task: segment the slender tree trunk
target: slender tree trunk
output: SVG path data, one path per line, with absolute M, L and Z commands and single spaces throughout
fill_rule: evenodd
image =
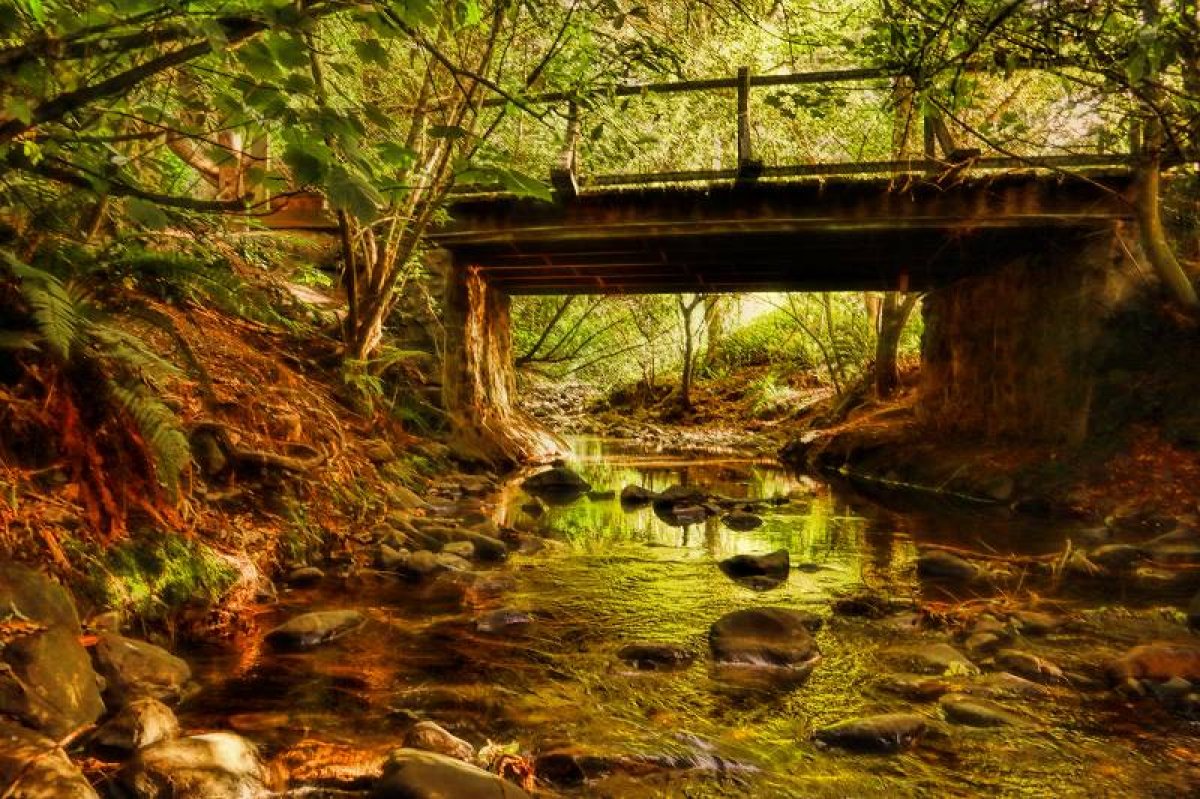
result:
M 885 399 L 891 395 L 899 385 L 898 349 L 902 333 L 910 315 L 920 295 L 912 294 L 902 296 L 895 292 L 886 292 L 880 309 L 876 343 L 874 379 L 875 394 L 878 399 Z

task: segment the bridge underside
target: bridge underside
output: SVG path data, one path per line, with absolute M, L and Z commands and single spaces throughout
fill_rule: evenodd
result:
M 501 198 L 465 199 L 454 204 L 453 222 L 434 238 L 454 254 L 456 264 L 477 273 L 490 287 L 508 294 L 575 294 L 932 289 L 1072 237 L 1110 228 L 1114 221 L 1130 217 L 1127 176 L 1097 176 L 1088 180 L 1062 180 L 1024 173 L 965 180 L 948 187 L 926 182 L 900 186 L 895 179 L 694 188 L 665 188 L 585 193 L 562 205 Z
M 463 453 L 491 460 L 519 461 L 547 453 L 555 443 L 517 409 L 509 320 L 510 294 L 652 293 L 893 289 L 926 291 L 923 381 L 917 409 L 929 422 L 961 433 L 1077 441 L 1086 436 L 1094 378 L 1086 369 L 1104 333 L 1097 309 L 1111 307 L 1126 291 L 1118 277 L 1128 253 L 1116 234 L 1130 213 L 1128 177 L 1108 176 L 1084 181 L 1008 174 L 942 186 L 926 182 L 898 188 L 892 181 L 785 184 L 584 193 L 558 205 L 492 197 L 462 200 L 453 205 L 453 223 L 437 233 L 436 242 L 454 255 L 447 279 L 443 397 Z

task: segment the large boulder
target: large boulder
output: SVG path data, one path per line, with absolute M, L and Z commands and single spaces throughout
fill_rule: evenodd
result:
M 118 781 L 133 799 L 261 799 L 270 795 L 267 785 L 268 773 L 253 744 L 232 733 L 217 732 L 160 742 L 141 749 L 119 772 Z
M 7 623 L 10 638 L 0 651 L 0 715 L 13 716 L 53 738 L 58 739 L 79 728 L 93 723 L 104 711 L 98 680 L 87 652 L 80 642 L 81 627 L 73 602 L 65 589 L 39 572 L 11 563 L 0 563 L 0 623 Z
M 360 628 L 367 621 L 363 614 L 355 610 L 334 610 L 330 611 L 315 611 L 295 617 L 268 632 L 265 640 L 272 645 L 284 649 L 296 649 L 307 648 L 338 639 Z
M 97 668 L 107 681 L 107 695 L 117 704 L 124 704 L 133 700 L 147 697 L 166 702 L 175 702 L 181 698 L 191 677 L 191 670 L 186 662 L 160 647 L 146 642 L 128 638 L 112 633 L 105 633 L 100 635 L 94 650 L 94 656 Z
M 56 745 L 54 741 L 18 724 L 0 718 L 0 795 L 8 799 L 98 799 L 97 795 L 80 771 Z
M 728 613 L 710 627 L 709 642 L 714 657 L 718 662 L 765 666 L 776 666 L 810 669 L 820 658 L 819 649 L 810 631 L 817 622 L 810 614 L 786 608 L 755 608 Z
M 372 790 L 371 799 L 529 799 L 529 795 L 519 787 L 495 775 L 469 764 L 443 755 L 411 749 L 401 749 L 392 753 L 384 767 L 382 776 Z

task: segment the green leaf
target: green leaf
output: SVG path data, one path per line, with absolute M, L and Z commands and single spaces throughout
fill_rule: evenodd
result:
M 5 104 L 5 112 L 11 117 L 20 120 L 23 124 L 27 125 L 31 124 L 33 119 L 32 108 L 28 101 L 22 97 L 10 97 Z
M 128 198 L 125 202 L 125 208 L 127 213 L 134 222 L 148 229 L 160 229 L 166 227 L 169 221 L 164 212 L 155 204 L 149 201 L 138 198 Z
M 29 350 L 38 350 L 37 337 L 34 333 L 26 331 L 4 330 L 0 330 L 0 350 L 10 351 Z
M 42 0 L 22 0 L 23 4 L 32 17 L 40 24 L 44 24 L 46 22 L 44 5 Z
M 267 45 L 278 63 L 284 67 L 295 68 L 309 66 L 309 55 L 306 43 L 294 36 L 279 34 L 272 34 L 267 40 Z
M 465 137 L 468 132 L 460 126 L 433 125 L 428 130 L 428 135 L 433 138 L 457 139 Z
M 290 168 L 297 183 L 301 185 L 321 184 L 326 176 L 328 166 L 333 159 L 332 151 L 322 142 L 311 139 L 295 139 L 287 143 L 282 157 L 285 164 Z
M 368 63 L 374 63 L 380 65 L 387 65 L 389 62 L 389 55 L 387 50 L 378 39 L 372 38 L 362 40 L 356 40 L 353 44 L 356 53 L 361 60 Z
M 416 159 L 416 153 L 411 149 L 400 144 L 388 141 L 377 146 L 376 151 L 382 161 L 390 166 L 400 169 L 404 169 L 410 166 Z
M 367 221 L 373 218 L 385 201 L 382 195 L 360 174 L 353 172 L 341 165 L 335 165 L 330 170 L 325 183 L 326 195 L 333 208 L 349 213 L 360 220 Z
M 457 175 L 457 180 L 463 183 L 488 185 L 498 183 L 505 190 L 519 197 L 528 197 L 548 202 L 552 201 L 553 197 L 549 185 L 517 170 L 492 165 L 472 167 Z
M 460 27 L 469 27 L 477 25 L 482 21 L 483 15 L 482 10 L 477 0 L 460 0 L 456 9 L 458 14 Z
M 263 41 L 255 40 L 237 50 L 236 57 L 250 75 L 261 80 L 270 81 L 283 79 L 283 72 L 276 60 L 275 55 Z

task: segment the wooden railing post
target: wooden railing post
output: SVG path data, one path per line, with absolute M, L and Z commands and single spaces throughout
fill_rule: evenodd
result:
M 575 197 L 579 190 L 577 174 L 577 151 L 581 128 L 578 104 L 574 101 L 570 101 L 568 106 L 567 129 L 563 148 L 556 163 L 551 170 L 551 184 L 561 200 Z
M 750 67 L 740 67 L 737 76 L 737 129 L 738 181 L 754 181 L 760 176 L 763 166 L 762 162 L 754 159 L 750 134 L 749 102 L 750 94 Z

